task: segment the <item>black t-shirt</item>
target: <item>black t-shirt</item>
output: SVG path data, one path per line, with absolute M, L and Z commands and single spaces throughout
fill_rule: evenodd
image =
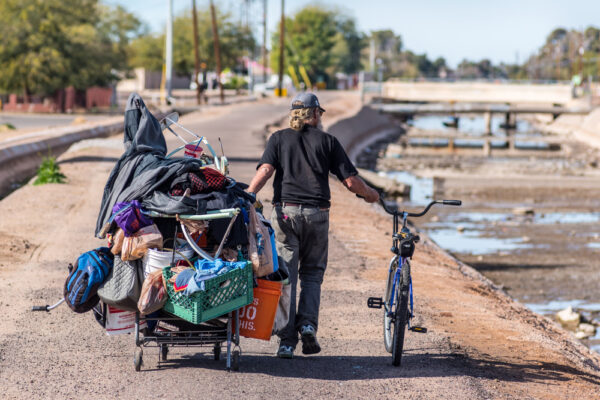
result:
M 339 142 L 335 137 L 307 124 L 300 132 L 289 128 L 275 132 L 269 139 L 265 150 L 257 168 L 264 164 L 271 164 L 276 170 L 273 186 L 274 190 L 273 203 L 290 202 L 319 207 L 329 207 L 330 193 L 328 178 L 330 172 L 336 176 L 342 181 L 358 173 Z

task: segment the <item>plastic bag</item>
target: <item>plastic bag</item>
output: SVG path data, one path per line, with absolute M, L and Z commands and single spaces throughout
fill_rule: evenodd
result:
M 282 286 L 282 292 L 278 304 L 273 326 L 273 335 L 277 334 L 282 331 L 287 325 L 289 320 L 291 299 L 291 284 L 287 284 Z
M 115 222 L 124 232 L 125 237 L 129 237 L 133 235 L 142 228 L 152 224 L 152 220 L 141 213 L 139 200 L 134 200 L 130 202 L 123 202 L 115 204 L 112 210 Z
M 157 270 L 149 273 L 144 281 L 138 303 L 138 309 L 142 315 L 147 315 L 162 308 L 167 300 L 167 293 L 163 278 L 162 270 Z
M 130 237 L 125 236 L 121 251 L 121 259 L 125 261 L 137 260 L 143 257 L 146 253 L 148 249 L 152 248 L 162 250 L 163 246 L 163 237 L 155 223 L 151 225 L 143 228 Z
M 112 254 L 116 255 L 120 255 L 121 253 L 124 240 L 125 239 L 124 232 L 120 227 L 113 236 L 112 239 L 112 243 L 111 250 Z
M 260 220 L 254 207 L 250 207 L 249 212 L 249 222 L 248 237 L 249 241 L 248 250 L 248 254 L 256 277 L 262 277 L 274 272 L 277 268 L 273 260 L 273 250 L 270 231 L 268 227 Z

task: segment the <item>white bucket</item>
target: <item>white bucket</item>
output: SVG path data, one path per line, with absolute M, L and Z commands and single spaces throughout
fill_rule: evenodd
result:
M 172 251 L 162 251 L 154 249 L 149 249 L 143 257 L 144 275 L 145 277 L 152 272 L 156 270 L 161 270 L 170 265 L 172 258 Z M 175 254 L 175 261 L 182 260 L 184 256 L 189 259 L 193 257 L 194 251 L 188 246 L 176 250 L 178 251 Z
M 136 311 L 125 311 L 109 305 L 107 307 L 106 323 L 105 327 L 107 335 L 116 335 L 135 332 L 135 325 Z M 140 322 L 140 329 L 147 328 L 146 321 Z

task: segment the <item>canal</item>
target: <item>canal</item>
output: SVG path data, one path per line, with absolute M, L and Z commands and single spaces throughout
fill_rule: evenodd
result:
M 509 149 L 505 147 L 491 148 L 491 153 L 485 154 L 476 145 L 456 146 L 430 146 L 411 139 L 424 135 L 472 137 L 473 143 L 486 136 L 483 118 L 461 118 L 457 128 L 445 126 L 449 118 L 437 116 L 425 116 L 401 124 L 407 132 L 398 142 L 380 146 L 376 167 L 380 174 L 411 185 L 411 197 L 400 206 L 408 209 L 422 205 L 434 198 L 462 199 L 463 207 L 439 207 L 422 219 L 412 221 L 437 243 L 462 261 L 474 267 L 513 297 L 538 313 L 554 318 L 556 313 L 570 306 L 582 316 L 582 321 L 600 325 L 600 224 L 600 175 L 597 152 L 575 142 L 570 142 L 553 149 L 544 146 L 548 138 L 536 126 L 535 121 L 519 120 L 515 129 L 508 131 L 500 127 L 503 117 L 492 120 L 492 138 L 519 137 L 527 143 L 535 143 L 536 138 L 540 139 L 539 146 L 525 146 Z M 591 348 L 600 352 L 600 328 L 582 341 Z

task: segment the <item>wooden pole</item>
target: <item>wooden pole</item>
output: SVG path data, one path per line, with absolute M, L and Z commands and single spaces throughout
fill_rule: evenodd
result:
M 198 34 L 197 17 L 196 0 L 192 0 L 193 16 L 193 24 L 194 46 L 194 54 L 195 58 L 194 71 L 195 71 L 194 80 L 196 84 L 196 91 L 197 105 L 201 105 L 201 99 L 202 95 L 201 94 L 202 90 L 200 86 L 198 76 L 200 72 L 199 52 L 198 43 Z
M 173 49 L 172 45 L 173 27 L 173 16 L 172 12 L 173 6 L 173 0 L 168 0 L 168 16 L 166 28 L 166 92 L 167 90 L 166 99 L 168 105 L 171 97 L 172 99 L 172 67 Z
M 278 95 L 281 97 L 283 94 L 282 90 L 283 88 L 283 80 L 284 58 L 284 49 L 285 27 L 284 0 L 281 0 L 281 11 L 280 34 L 280 40 L 279 47 L 280 45 L 279 64 L 279 68 L 278 91 Z
M 216 59 L 217 79 L 220 90 L 220 97 L 221 103 L 224 103 L 224 97 L 223 86 L 221 80 L 221 68 L 220 47 L 218 31 L 215 9 L 213 1 L 211 0 L 210 3 L 212 22 L 212 26 L 214 46 L 215 58 Z
M 267 68 L 268 64 L 267 57 L 266 43 L 267 37 L 267 0 L 263 0 L 263 43 L 262 48 L 263 70 L 263 83 L 267 83 Z

